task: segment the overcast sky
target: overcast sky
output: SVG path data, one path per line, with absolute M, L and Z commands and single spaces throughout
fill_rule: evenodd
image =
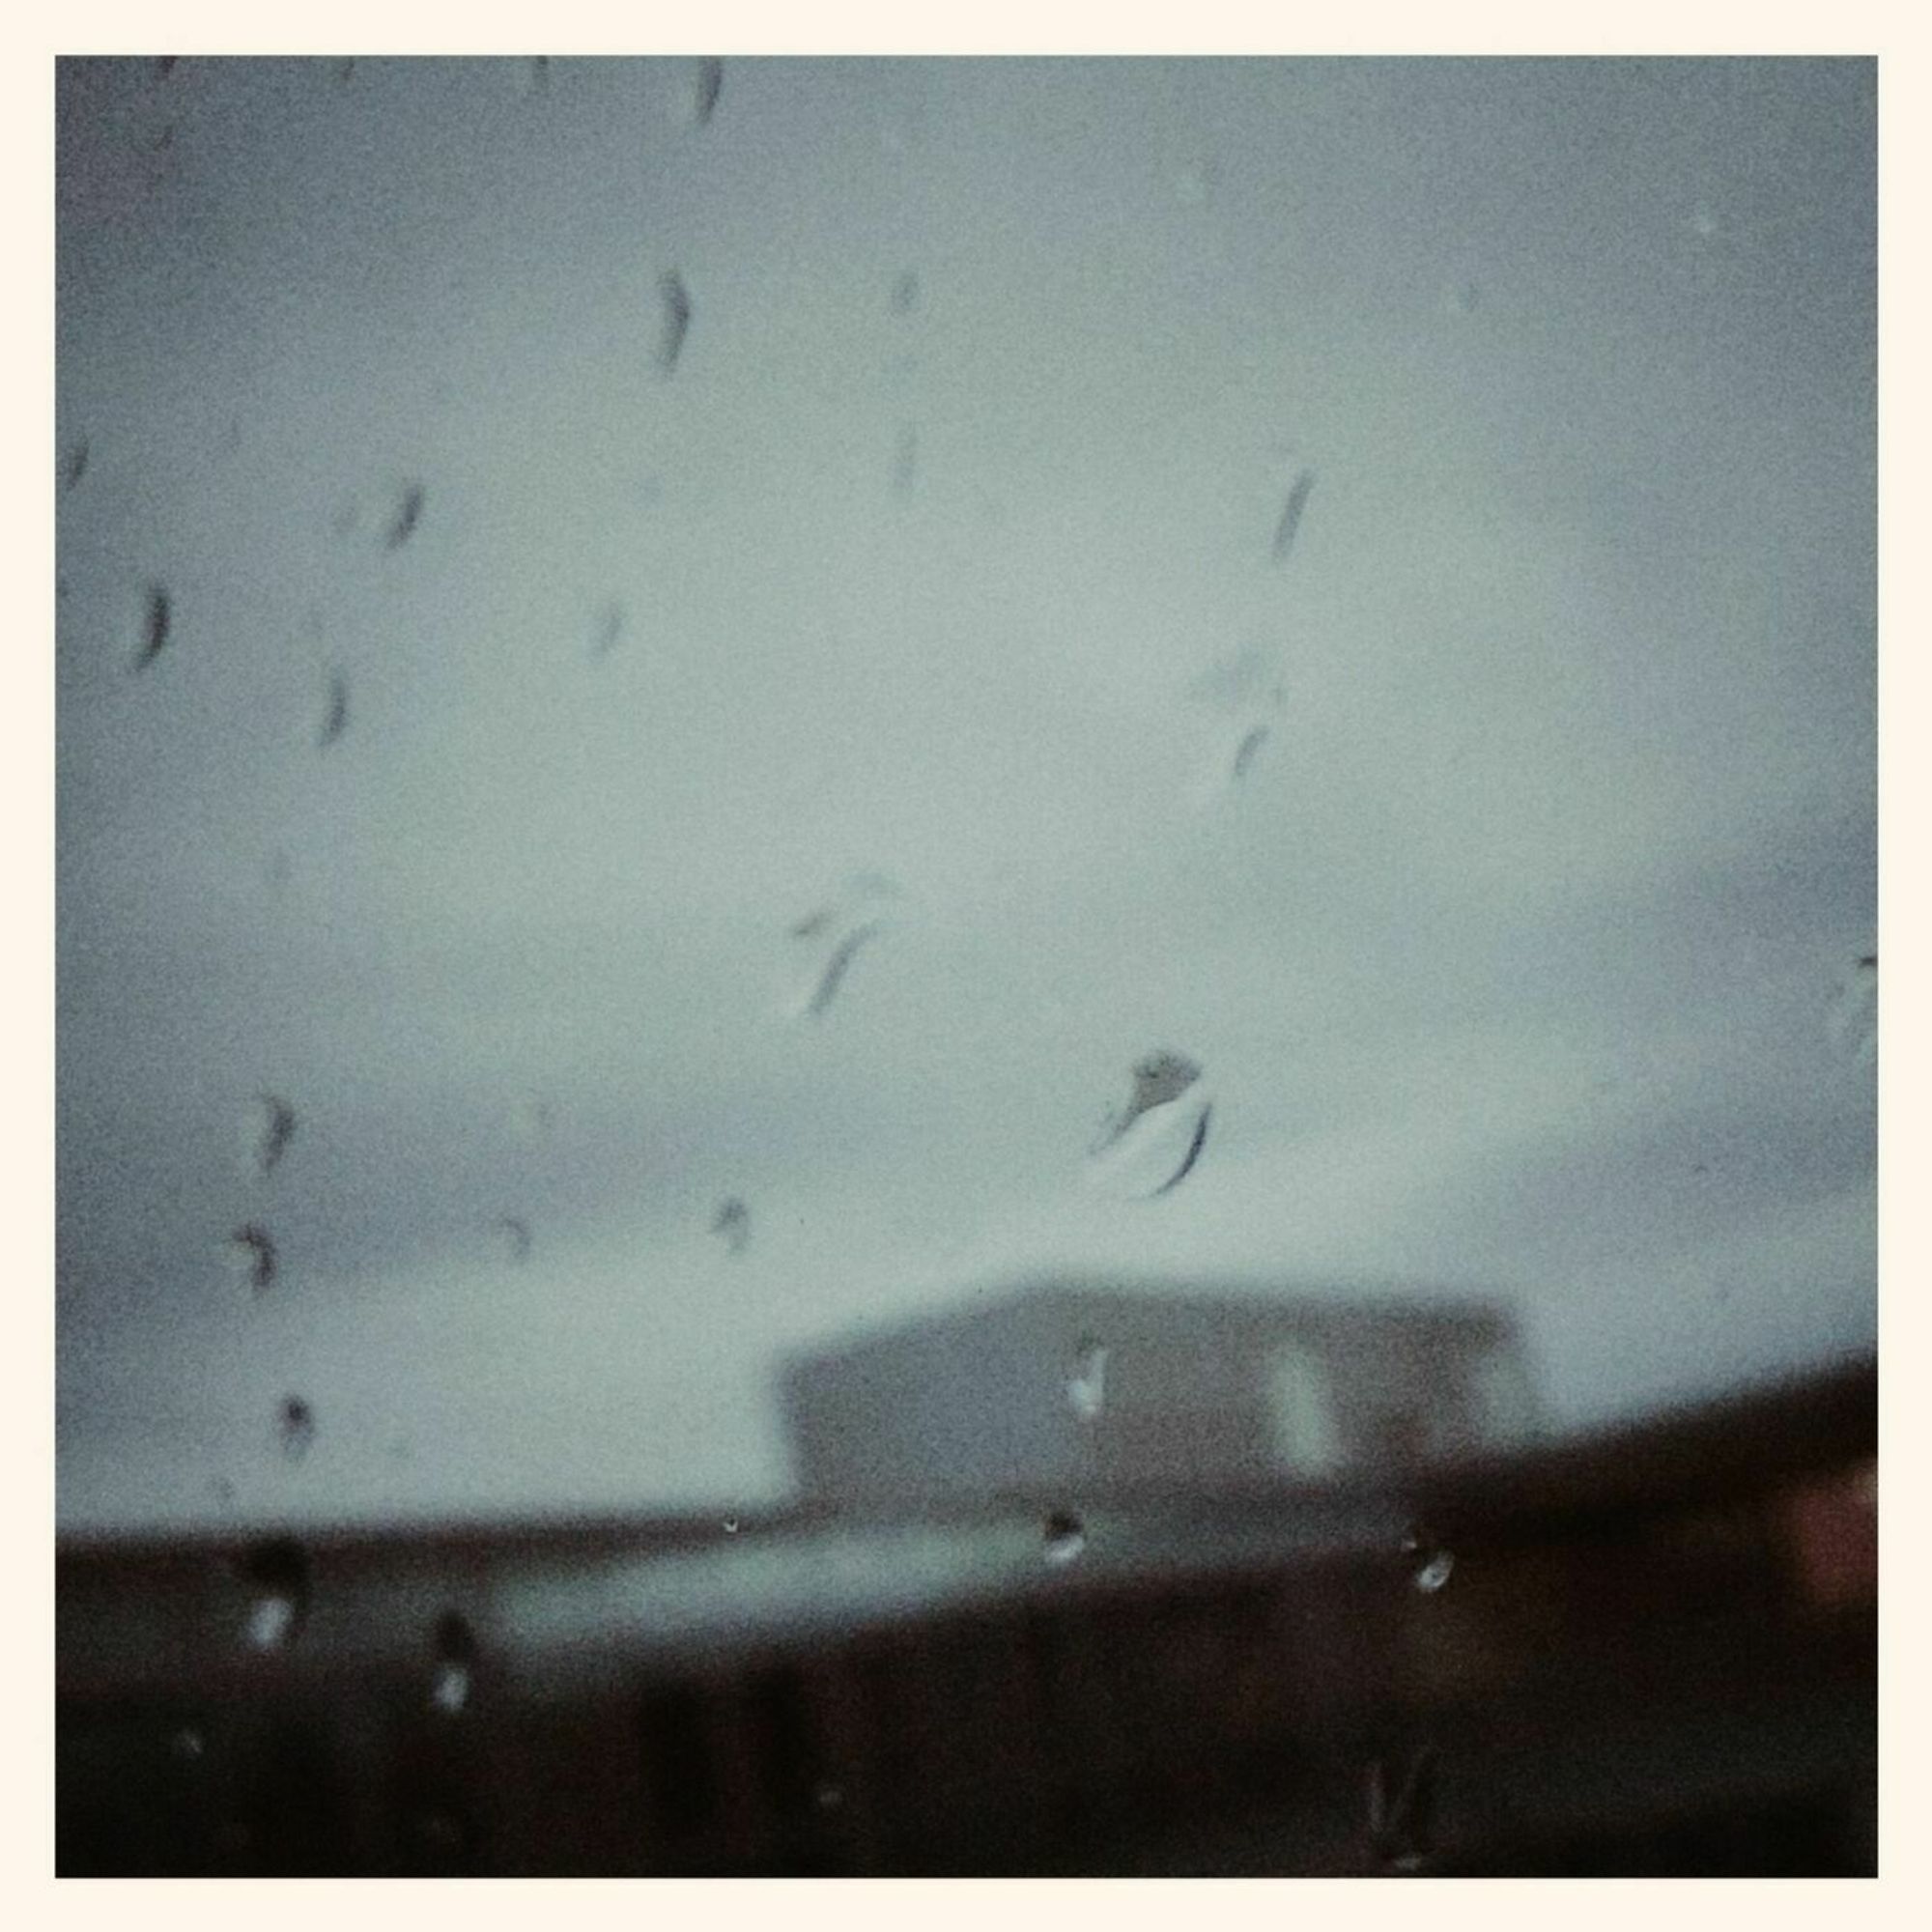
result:
M 1868 1348 L 1876 1327 L 1870 975 L 1875 947 L 1874 70 L 1865 62 L 844 62 L 201 61 L 66 64 L 58 87 L 59 1513 L 65 1526 L 564 1506 L 751 1507 L 790 1482 L 769 1378 L 781 1353 L 1055 1268 L 1202 1290 L 1478 1293 L 1515 1302 L 1551 1420 L 1572 1427 Z M 1154 1050 L 1199 1065 L 1212 1127 L 1185 1179 L 1149 1201 L 1093 1184 L 1089 1149 Z M 283 1453 L 276 1409 L 295 1394 L 315 1419 L 307 1456 Z M 293 1112 L 269 1163 L 264 1094 Z

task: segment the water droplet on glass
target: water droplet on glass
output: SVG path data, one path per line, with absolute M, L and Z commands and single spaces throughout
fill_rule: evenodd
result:
M 511 1259 L 520 1264 L 527 1260 L 532 1250 L 533 1238 L 528 1223 L 519 1217 L 507 1216 L 499 1219 L 495 1225 L 504 1241 Z
M 1445 1585 L 1453 1572 L 1455 1561 L 1453 1554 L 1442 1548 L 1426 1529 L 1417 1526 L 1406 1533 L 1402 1542 L 1403 1554 L 1411 1560 L 1411 1579 L 1414 1589 L 1425 1594 L 1434 1594 Z
M 284 1648 L 294 1641 L 306 1613 L 310 1592 L 308 1562 L 298 1545 L 284 1539 L 255 1548 L 245 1558 L 242 1572 L 251 1594 L 243 1632 L 250 1648 L 267 1651 Z
M 711 1225 L 711 1232 L 721 1236 L 733 1254 L 742 1253 L 748 1244 L 750 1236 L 750 1215 L 747 1204 L 739 1197 L 731 1197 L 720 1205 Z
M 813 961 L 810 981 L 798 1007 L 802 1016 L 817 1018 L 827 1010 L 839 990 L 860 949 L 882 930 L 885 923 L 882 901 L 897 896 L 897 888 L 882 875 L 867 873 L 850 882 L 840 897 L 800 918 L 789 928 L 792 939 L 809 943 Z
M 891 294 L 891 305 L 894 312 L 900 315 L 910 314 L 919 306 L 922 291 L 921 280 L 916 272 L 909 270 L 900 273 L 894 283 Z
M 274 1283 L 278 1267 L 278 1256 L 275 1243 L 266 1229 L 255 1223 L 248 1223 L 236 1230 L 229 1239 L 228 1254 L 231 1264 L 257 1294 L 265 1293 Z
M 820 1810 L 833 1810 L 841 1806 L 844 1801 L 844 1793 L 838 1785 L 826 1783 L 819 1785 L 814 1795 L 816 1804 Z
M 1859 1065 L 1870 1065 L 1876 1058 L 1877 1003 L 1877 954 L 1861 955 L 1835 989 L 1827 1011 L 1827 1033 L 1833 1044 L 1848 1052 Z
M 257 1096 L 249 1110 L 246 1126 L 250 1158 L 256 1174 L 265 1179 L 271 1175 L 284 1157 L 297 1132 L 298 1119 L 295 1109 L 287 1100 L 275 1094 L 266 1093 Z M 242 1232 L 260 1234 L 258 1228 Z M 272 1272 L 272 1247 L 270 1243 L 270 1268 Z
M 1076 1414 L 1085 1422 L 1098 1418 L 1104 1405 L 1104 1381 L 1108 1353 L 1105 1345 L 1091 1340 L 1082 1342 L 1076 1351 L 1074 1365 L 1065 1384 L 1068 1400 Z
M 692 305 L 688 292 L 678 271 L 673 270 L 660 278 L 659 291 L 662 313 L 656 362 L 661 373 L 668 378 L 673 373 L 683 351 L 692 317 Z
M 1449 1579 L 1453 1572 L 1455 1561 L 1453 1554 L 1447 1551 L 1438 1551 L 1432 1555 L 1416 1570 L 1413 1580 L 1417 1591 L 1427 1594 L 1432 1594 L 1441 1589 Z
M 1058 1566 L 1070 1564 L 1085 1550 L 1087 1539 L 1084 1526 L 1078 1517 L 1067 1513 L 1056 1512 L 1048 1517 L 1044 1528 L 1043 1552 L 1047 1563 Z
M 1312 469 L 1302 469 L 1292 484 L 1275 529 L 1272 545 L 1272 556 L 1275 563 L 1284 563 L 1290 555 L 1316 479 Z
M 723 1520 L 722 1526 L 723 1533 L 728 1536 L 734 1536 L 738 1534 L 740 1529 L 739 1520 L 735 1518 L 727 1518 Z
M 175 1732 L 170 1741 L 171 1754 L 182 1761 L 195 1762 L 204 1756 L 206 1747 L 205 1739 L 199 1731 L 191 1727 L 185 1727 Z
M 283 1453 L 291 1462 L 299 1462 L 305 1458 L 313 1444 L 316 1429 L 313 1413 L 308 1404 L 300 1398 L 291 1397 L 284 1400 L 278 1413 L 278 1434 Z
M 326 749 L 336 743 L 345 733 L 349 718 L 349 694 L 346 676 L 338 671 L 329 676 L 324 712 L 317 733 L 318 749 Z
M 398 550 L 410 540 L 418 526 L 426 501 L 425 486 L 413 483 L 406 486 L 384 535 L 384 548 L 390 551 Z
M 136 670 L 145 668 L 158 657 L 170 641 L 172 623 L 171 598 L 165 587 L 157 583 L 149 586 L 144 596 L 140 616 L 135 662 Z
M 77 440 L 69 449 L 63 467 L 64 486 L 70 490 L 77 486 L 86 472 L 90 457 L 90 441 L 84 437 Z
M 700 128 L 708 124 L 715 110 L 722 89 L 724 74 L 724 62 L 720 57 L 705 57 L 697 61 L 694 80 L 694 96 L 693 108 L 695 125 Z
M 430 1695 L 431 1708 L 444 1715 L 457 1716 L 467 1707 L 472 1690 L 476 1645 L 469 1625 L 458 1612 L 445 1612 L 437 1623 L 435 1640 L 437 1663 Z
M 609 654 L 623 639 L 627 626 L 627 612 L 622 601 L 612 599 L 599 611 L 593 631 L 593 655 L 599 657 Z
M 1237 782 L 1245 777 L 1254 758 L 1270 734 L 1270 727 L 1264 724 L 1248 727 L 1242 736 L 1233 758 L 1230 777 Z
M 1427 1859 L 1433 1839 L 1435 1803 L 1435 1753 L 1425 1746 L 1400 1764 L 1378 1759 L 1370 1768 L 1368 1783 L 1368 1826 L 1372 1850 L 1378 1861 L 1389 1869 L 1405 1872 L 1418 1871 Z
M 1193 1170 L 1204 1148 L 1212 1111 L 1199 1065 L 1182 1054 L 1160 1050 L 1146 1057 L 1132 1070 L 1132 1091 L 1125 1107 L 1113 1115 L 1090 1152 L 1088 1171 L 1093 1183 L 1122 1198 L 1152 1198 L 1171 1190 Z
M 283 1647 L 290 1641 L 297 1623 L 296 1605 L 290 1599 L 279 1595 L 269 1595 L 257 1599 L 251 1607 L 247 1624 L 247 1638 L 251 1647 L 260 1650 L 271 1650 Z

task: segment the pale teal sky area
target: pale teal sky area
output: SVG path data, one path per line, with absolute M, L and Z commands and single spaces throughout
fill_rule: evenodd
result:
M 1873 1078 L 1861 957 L 1875 953 L 1875 72 L 1862 61 L 727 62 L 707 119 L 690 63 L 357 60 L 65 63 L 58 91 L 59 1512 L 64 1526 L 764 1501 L 790 1482 L 769 1378 L 783 1353 L 1055 1267 L 1264 1291 L 1397 1279 L 1514 1301 L 1551 1421 L 1572 1428 L 1867 1349 L 1876 1333 Z M 1185 1181 L 1151 1200 L 1088 1185 L 1088 1152 L 1144 1056 L 1165 1048 L 1202 1067 L 1212 1127 Z M 228 1250 L 244 1226 L 273 1236 L 274 1279 L 259 1293 Z M 299 1393 L 317 1428 L 298 1465 L 276 1446 L 276 1406 Z M 266 1092 L 297 1120 L 270 1173 L 251 1159 Z M 665 286 L 674 273 L 690 314 L 671 360 Z

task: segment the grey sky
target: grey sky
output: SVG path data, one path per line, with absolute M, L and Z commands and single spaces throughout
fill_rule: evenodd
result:
M 1873 69 L 1859 62 L 727 63 L 702 126 L 694 62 L 437 62 L 69 64 L 58 78 L 60 453 L 88 452 L 59 506 L 60 1513 L 64 1523 L 771 1497 L 788 1481 L 767 1378 L 780 1351 L 1058 1264 L 1255 1285 L 1416 1279 L 1516 1296 L 1553 1416 L 1576 1423 L 1868 1345 L 1875 1330 L 1872 1074 L 1832 1004 L 1875 940 Z M 1083 1185 L 1083 1159 L 1137 1061 L 1167 1048 L 1202 1065 L 1215 1111 L 1199 1165 L 1169 1195 L 1123 1202 Z M 896 885 L 820 1014 L 799 1011 L 827 957 L 789 929 L 870 873 Z M 288 1098 L 299 1127 L 267 1177 L 249 1161 L 264 1092 Z M 277 1280 L 258 1296 L 225 1253 L 241 1225 L 273 1232 Z M 284 1395 L 310 1402 L 316 1441 L 297 1467 L 274 1440 Z M 692 305 L 674 369 L 661 367 L 666 275 Z M 154 586 L 168 596 L 166 643 L 137 670 Z M 742 1253 L 711 1231 L 730 1197 L 750 1211 Z M 1275 536 L 1301 475 L 1314 475 L 1285 557 Z

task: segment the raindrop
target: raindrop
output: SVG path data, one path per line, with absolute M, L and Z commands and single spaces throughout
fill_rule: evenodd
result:
M 278 1269 L 278 1253 L 275 1243 L 266 1229 L 252 1221 L 236 1230 L 229 1239 L 228 1251 L 231 1264 L 257 1294 L 265 1293 L 274 1283 Z
M 268 1595 L 256 1599 L 250 1609 L 247 1625 L 247 1636 L 250 1646 L 258 1650 L 272 1650 L 284 1647 L 291 1641 L 298 1621 L 296 1606 L 289 1598 L 279 1595 Z
M 807 1013 L 813 1017 L 821 1016 L 836 995 L 860 947 L 879 930 L 877 923 L 868 923 L 855 928 L 844 936 L 829 960 L 807 1005 Z
M 327 700 L 323 720 L 317 734 L 318 749 L 326 749 L 336 743 L 346 731 L 349 714 L 349 696 L 346 675 L 336 671 L 328 678 Z
M 1270 726 L 1259 724 L 1247 729 L 1236 750 L 1232 763 L 1231 778 L 1237 782 L 1244 777 L 1254 757 L 1270 734 Z
M 1455 1562 L 1453 1553 L 1445 1549 L 1425 1530 L 1419 1527 L 1409 1531 L 1403 1539 L 1402 1552 L 1412 1561 L 1411 1580 L 1414 1588 L 1422 1594 L 1435 1594 L 1444 1586 L 1453 1573 Z
M 1371 1766 L 1368 1783 L 1368 1825 L 1372 1848 L 1378 1862 L 1393 1870 L 1411 1873 L 1423 1865 L 1432 1845 L 1435 1801 L 1435 1752 L 1424 1746 L 1408 1759 L 1406 1770 L 1398 1776 L 1387 1760 L 1378 1760 Z
M 205 1754 L 206 1743 L 200 1731 L 191 1727 L 185 1727 L 175 1732 L 170 1741 L 171 1754 L 181 1760 L 190 1762 L 197 1761 Z
M 748 1207 L 742 1199 L 734 1196 L 720 1204 L 711 1225 L 711 1232 L 724 1239 L 732 1254 L 744 1252 L 750 1238 L 750 1215 Z
M 739 1520 L 735 1518 L 725 1518 L 722 1523 L 723 1533 L 728 1536 L 734 1536 L 738 1534 L 740 1529 Z
M 242 1569 L 251 1595 L 244 1628 L 246 1640 L 252 1649 L 267 1651 L 286 1648 L 295 1638 L 305 1616 L 310 1595 L 309 1567 L 304 1553 L 293 1541 L 282 1539 L 256 1548 L 245 1559 Z
M 289 1397 L 281 1404 L 278 1420 L 278 1433 L 284 1456 L 292 1462 L 300 1462 L 306 1457 L 313 1443 L 316 1428 L 313 1412 L 306 1401 L 297 1397 Z
M 805 1017 L 821 1017 L 836 997 L 860 948 L 883 929 L 886 922 L 877 909 L 878 900 L 899 896 L 896 885 L 879 873 L 866 873 L 849 881 L 840 896 L 795 921 L 788 930 L 794 940 L 810 942 L 818 963 L 797 1009 Z
M 1183 1055 L 1163 1050 L 1145 1057 L 1132 1070 L 1132 1092 L 1126 1106 L 1112 1117 L 1089 1153 L 1089 1179 L 1121 1197 L 1151 1198 L 1168 1192 L 1191 1172 L 1202 1152 L 1212 1113 L 1199 1065 Z
M 504 1237 L 511 1259 L 520 1264 L 527 1260 L 531 1252 L 533 1243 L 531 1230 L 526 1221 L 518 1217 L 501 1217 L 495 1225 Z
M 593 638 L 593 655 L 599 657 L 607 656 L 622 639 L 627 627 L 627 612 L 622 601 L 612 599 L 603 606 L 596 619 Z
M 64 487 L 71 490 L 79 484 L 86 472 L 91 453 L 89 440 L 84 437 L 77 440 L 69 449 L 63 467 Z
M 1861 955 L 1834 992 L 1827 1012 L 1827 1033 L 1833 1044 L 1849 1052 L 1859 1064 L 1868 1065 L 1875 1059 L 1877 1023 L 1877 954 Z
M 724 70 L 723 60 L 715 56 L 698 59 L 695 77 L 694 115 L 696 126 L 702 127 L 708 124 L 715 109 L 722 88 Z
M 398 550 L 411 539 L 418 525 L 425 504 L 426 491 L 422 484 L 412 483 L 405 488 L 384 538 L 384 547 L 390 551 Z
M 891 294 L 891 307 L 895 314 L 904 315 L 912 313 L 920 304 L 922 290 L 920 277 L 915 271 L 908 270 L 900 273 L 894 283 Z
M 1316 479 L 1313 470 L 1302 469 L 1292 485 L 1275 530 L 1272 546 L 1272 557 L 1277 564 L 1286 561 L 1290 554 Z
M 1065 1384 L 1068 1400 L 1076 1414 L 1084 1421 L 1094 1421 L 1100 1414 L 1104 1402 L 1104 1381 L 1108 1353 L 1107 1348 L 1098 1342 L 1088 1340 L 1081 1343 L 1076 1352 L 1075 1363 Z
M 171 599 L 165 587 L 157 583 L 149 586 L 144 599 L 135 665 L 136 670 L 145 668 L 158 657 L 170 640 L 172 618 Z
M 663 311 L 659 344 L 656 359 L 660 372 L 668 378 L 673 373 L 683 350 L 691 320 L 692 308 L 690 298 L 679 272 L 674 269 L 660 278 L 659 293 Z
M 893 477 L 893 484 L 895 494 L 902 496 L 910 494 L 916 480 L 919 456 L 919 435 L 916 427 L 907 425 L 900 428 L 895 444 Z
M 1044 1527 L 1043 1553 L 1048 1564 L 1062 1566 L 1071 1563 L 1085 1550 L 1087 1539 L 1084 1526 L 1078 1517 L 1065 1512 L 1055 1512 L 1047 1518 Z
M 256 1173 L 264 1179 L 272 1174 L 286 1153 L 298 1130 L 298 1117 L 294 1108 L 287 1100 L 273 1094 L 265 1093 L 258 1095 L 250 1108 L 247 1125 L 252 1161 Z M 270 1267 L 272 1273 L 272 1244 L 269 1245 Z M 258 1235 L 260 1230 L 243 1230 Z
M 439 1619 L 434 1635 L 437 1662 L 430 1694 L 432 1708 L 442 1715 L 457 1716 L 467 1707 L 472 1690 L 476 1647 L 473 1634 L 466 1619 L 451 1610 Z
M 815 1803 L 820 1810 L 832 1810 L 839 1808 L 845 1800 L 842 1788 L 835 1784 L 826 1783 L 819 1785 L 815 1793 Z

